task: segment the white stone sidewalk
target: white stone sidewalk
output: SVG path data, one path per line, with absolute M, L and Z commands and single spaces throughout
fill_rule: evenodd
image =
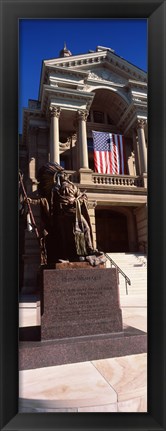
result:
M 147 378 L 146 359 L 146 354 L 135 355 L 80 363 L 63 365 L 23 371 L 20 372 L 20 412 L 147 412 L 147 397 L 146 382 Z
M 147 353 L 141 354 L 83 362 L 21 371 L 19 380 L 20 412 L 147 412 Z M 139 299 L 137 306 L 133 307 L 133 302 L 130 296 L 129 306 L 122 307 L 123 322 L 125 326 L 133 327 L 145 332 L 147 320 L 146 313 L 146 307 L 138 305 L 146 298 Z

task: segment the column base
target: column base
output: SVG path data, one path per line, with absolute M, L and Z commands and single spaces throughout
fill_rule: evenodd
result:
M 79 171 L 79 180 L 80 184 L 92 184 L 92 173 L 93 171 L 91 169 L 87 168 L 80 168 Z
M 144 188 L 147 188 L 147 173 L 142 173 L 142 177 L 143 183 Z

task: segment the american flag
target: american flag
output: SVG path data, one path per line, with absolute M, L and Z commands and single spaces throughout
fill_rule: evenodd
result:
M 94 165 L 96 173 L 111 174 L 126 174 L 126 163 L 125 150 L 124 139 L 123 135 L 104 132 L 92 131 L 93 140 L 94 156 Z

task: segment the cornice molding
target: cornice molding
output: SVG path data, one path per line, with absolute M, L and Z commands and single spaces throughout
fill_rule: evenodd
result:
M 128 107 L 121 118 L 118 124 L 117 125 L 118 128 L 122 128 L 123 129 L 125 133 L 131 128 L 133 127 L 135 128 L 136 127 L 135 124 L 138 119 L 138 121 L 141 128 L 141 121 L 143 121 L 147 122 L 147 118 L 146 114 L 147 110 L 146 111 L 146 106 L 140 105 L 141 104 L 137 105 L 136 104 L 132 102 Z M 141 115 L 141 111 L 142 113 L 142 118 Z
M 60 98 L 73 98 L 86 99 L 93 100 L 94 96 L 94 94 L 84 91 L 82 91 L 75 89 L 60 87 L 51 87 L 48 85 L 44 85 L 44 93 L 52 93 L 53 97 L 55 95 L 62 97 Z
M 55 76 L 50 76 L 49 79 L 50 87 L 56 88 L 55 87 L 59 88 L 63 88 L 64 90 L 64 91 L 68 88 L 78 90 L 84 91 L 84 83 L 80 83 L 79 81 L 71 80 L 65 80 L 59 79 Z
M 107 56 L 107 60 L 108 62 L 116 67 L 116 70 L 120 70 L 123 71 L 128 74 L 132 75 L 134 78 L 134 80 L 138 80 L 136 78 L 140 76 L 141 80 L 146 81 L 147 79 L 147 73 L 145 72 L 141 69 L 137 67 L 137 66 L 130 63 L 128 61 L 109 51 L 108 50 Z
M 44 86 L 43 90 L 42 99 L 41 105 L 43 113 L 46 113 L 48 107 L 51 106 L 52 100 L 55 105 L 55 106 L 59 106 L 63 105 L 65 100 L 66 105 L 66 101 L 74 103 L 79 107 L 80 105 L 80 101 L 85 105 L 86 105 L 87 109 L 89 110 L 95 94 L 91 92 L 91 93 L 83 91 L 68 88 L 66 89 L 60 87 L 56 87 Z
M 84 71 L 71 68 L 67 67 L 61 67 L 52 65 L 47 67 L 47 74 L 49 74 L 49 72 L 58 72 L 64 75 L 78 76 L 84 78 L 87 76 L 88 76 L 88 71 Z
M 76 67 L 84 65 L 88 65 L 96 63 L 100 63 L 104 61 L 106 61 L 113 64 L 118 68 L 127 72 L 135 75 L 136 74 L 146 78 L 147 74 L 141 69 L 124 59 L 117 55 L 116 53 L 109 50 L 105 50 L 100 51 L 96 51 L 92 53 L 88 53 L 80 55 L 73 55 L 69 57 L 65 58 L 58 58 L 44 61 L 44 65 L 47 67 L 52 67 L 52 66 L 64 68 L 66 64 L 67 67 Z
M 107 55 L 107 51 L 102 51 L 100 52 L 88 53 L 76 55 L 75 56 L 73 55 L 69 57 L 63 58 L 59 57 L 54 59 L 49 60 L 45 60 L 44 63 L 46 67 L 48 66 L 52 66 L 65 67 L 65 65 L 69 66 L 69 67 L 73 65 L 75 68 L 75 66 L 79 66 L 91 63 L 92 64 L 95 62 L 99 62 L 99 60 L 103 60 L 105 59 Z
M 136 80 L 128 79 L 128 86 L 132 88 L 132 87 L 137 88 L 138 88 L 142 87 L 147 88 L 147 82 L 140 81 Z

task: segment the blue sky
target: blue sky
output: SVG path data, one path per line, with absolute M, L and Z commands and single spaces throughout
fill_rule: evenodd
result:
M 147 72 L 147 19 L 21 19 L 19 22 L 19 131 L 21 134 L 22 124 L 22 108 L 28 106 L 28 99 L 38 99 L 38 95 L 42 62 L 42 60 L 58 57 L 61 50 L 66 42 L 67 47 L 74 55 L 86 53 L 90 50 L 95 50 L 96 46 L 100 45 L 114 49 L 116 54 L 124 58 Z

